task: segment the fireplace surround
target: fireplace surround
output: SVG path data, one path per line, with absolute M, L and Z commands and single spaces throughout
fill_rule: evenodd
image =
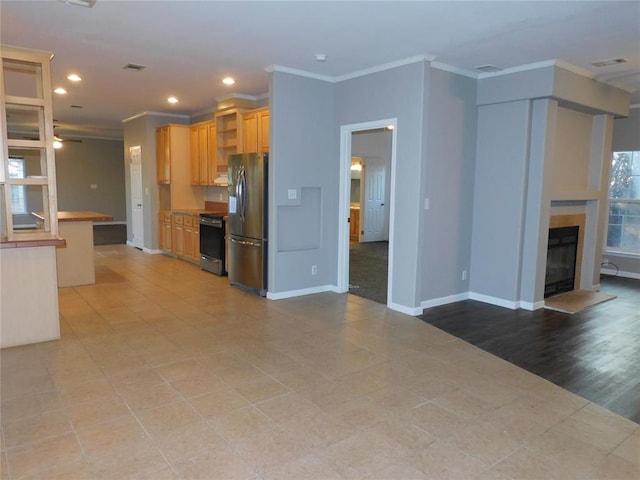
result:
M 547 249 L 547 264 L 545 274 L 545 283 L 544 298 L 580 288 L 581 283 L 580 278 L 582 267 L 582 256 L 586 214 L 572 214 L 570 215 L 555 215 L 550 217 L 549 228 L 549 237 Z

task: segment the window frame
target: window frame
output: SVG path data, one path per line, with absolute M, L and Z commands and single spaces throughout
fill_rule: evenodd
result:
M 612 208 L 614 204 L 627 206 L 630 205 L 637 205 L 640 210 L 640 151 L 636 150 L 612 151 L 611 160 L 611 169 L 609 177 L 609 190 L 607 196 L 607 229 L 605 233 L 604 246 L 604 253 L 634 258 L 640 258 L 640 243 L 636 249 L 631 249 L 618 246 L 609 246 L 611 227 L 620 227 L 622 236 L 626 225 L 625 221 L 626 213 L 612 212 Z M 625 154 L 631 154 L 631 170 L 629 174 L 630 181 L 627 192 L 627 196 L 612 198 L 612 192 L 614 184 L 612 177 L 614 173 L 616 155 Z M 633 192 L 635 182 L 635 186 L 638 190 L 636 194 L 639 198 L 628 198 L 629 194 Z M 611 223 L 612 217 L 621 217 L 621 223 Z M 630 224 L 635 225 L 640 229 L 640 222 Z M 634 169 L 638 172 L 634 174 Z M 635 180 L 631 179 L 635 176 Z

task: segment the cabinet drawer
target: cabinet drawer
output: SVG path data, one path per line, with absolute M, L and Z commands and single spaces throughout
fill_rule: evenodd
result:
M 193 227 L 194 217 L 190 216 L 184 216 L 184 225 L 186 226 Z
M 184 217 L 185 216 L 181 215 L 174 214 L 173 219 L 173 223 L 177 225 L 183 225 L 184 221 Z

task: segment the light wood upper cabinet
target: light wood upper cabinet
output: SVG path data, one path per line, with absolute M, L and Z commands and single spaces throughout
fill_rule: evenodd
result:
M 156 150 L 157 172 L 157 182 L 160 184 L 170 184 L 171 180 L 171 142 L 170 125 L 169 125 L 156 128 Z
M 209 185 L 209 170 L 210 162 L 208 145 L 209 141 L 209 122 L 195 124 L 190 127 L 190 159 L 191 185 Z
M 266 107 L 259 112 L 258 131 L 258 146 L 260 152 L 269 152 L 269 142 L 270 120 L 269 111 Z
M 262 108 L 257 110 L 253 110 L 244 114 L 242 120 L 243 153 L 269 152 L 269 112 L 268 108 Z
M 215 180 L 218 176 L 217 167 L 217 139 L 216 122 L 212 121 L 208 123 L 207 133 L 208 139 L 207 147 L 208 165 L 208 172 L 207 185 L 213 185 Z

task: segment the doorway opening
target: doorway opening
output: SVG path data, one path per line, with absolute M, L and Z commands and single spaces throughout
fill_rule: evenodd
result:
M 393 220 L 392 206 L 394 191 L 395 168 L 396 122 L 394 118 L 380 121 L 343 126 L 341 132 L 340 218 L 347 219 L 340 223 L 339 273 L 339 291 L 351 293 L 387 305 L 391 303 L 392 282 Z

